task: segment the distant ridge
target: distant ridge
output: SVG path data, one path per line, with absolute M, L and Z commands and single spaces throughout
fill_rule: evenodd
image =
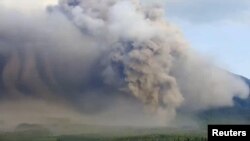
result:
M 241 99 L 237 97 L 234 98 L 234 106 L 232 107 L 225 107 L 208 110 L 203 112 L 199 113 L 199 117 L 203 120 L 205 120 L 212 123 L 220 121 L 219 122 L 227 123 L 231 122 L 235 124 L 243 124 L 250 123 L 250 94 L 249 97 L 246 99 Z M 240 75 L 236 75 L 236 76 L 241 78 L 249 87 L 250 89 L 250 79 Z

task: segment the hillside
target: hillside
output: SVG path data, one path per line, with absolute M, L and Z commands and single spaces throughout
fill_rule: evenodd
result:
M 250 122 L 250 94 L 248 98 L 249 99 L 242 99 L 235 97 L 234 99 L 234 103 L 235 103 L 233 107 L 225 107 L 214 109 L 208 110 L 201 113 L 199 113 L 199 117 L 203 120 L 207 121 L 209 123 L 218 123 L 216 122 L 223 123 L 234 123 L 245 124 Z M 247 78 L 242 76 L 238 76 L 241 77 L 248 85 L 250 89 L 250 79 Z

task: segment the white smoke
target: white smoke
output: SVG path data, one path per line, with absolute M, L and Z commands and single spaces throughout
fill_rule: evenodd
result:
M 164 10 L 159 4 L 152 4 L 135 0 L 59 0 L 57 5 L 47 7 L 47 13 L 18 14 L 10 10 L 3 5 L 4 9 L 0 11 L 0 20 L 3 21 L 0 26 L 0 35 L 1 55 L 8 56 L 7 63 L 4 67 L 3 74 L 3 80 L 4 86 L 7 90 L 6 93 L 15 97 L 22 95 L 17 85 L 17 81 L 29 89 L 29 91 L 34 96 L 45 99 L 56 99 L 57 96 L 64 101 L 71 100 L 79 110 L 88 108 L 88 101 L 85 97 L 92 99 L 89 103 L 93 103 L 97 105 L 106 101 L 111 105 L 112 109 L 116 106 L 110 97 L 118 97 L 126 100 L 140 103 L 144 105 L 144 112 L 152 114 L 165 124 L 175 118 L 177 109 L 183 109 L 187 111 L 198 111 L 223 106 L 233 106 L 233 97 L 247 98 L 249 93 L 249 88 L 241 80 L 218 68 L 212 63 L 192 51 L 183 37 L 178 28 L 166 21 L 164 14 Z M 74 85 L 73 90 L 66 94 L 58 94 L 50 87 L 62 89 L 69 85 Z M 107 98 L 101 99 L 95 98 L 97 94 Z M 75 92 L 78 88 L 85 89 L 80 92 Z M 14 14 L 15 17 L 21 17 L 16 19 L 9 17 Z M 117 106 L 117 110 L 122 107 Z M 74 92 L 78 94 L 70 94 Z M 91 108 L 89 110 L 96 110 Z

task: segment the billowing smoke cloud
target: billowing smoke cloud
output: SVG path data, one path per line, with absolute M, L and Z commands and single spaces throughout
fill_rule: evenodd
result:
M 163 125 L 175 118 L 177 109 L 181 109 L 185 111 L 198 111 L 221 106 L 233 106 L 233 97 L 247 98 L 249 93 L 248 87 L 238 78 L 218 68 L 211 62 L 198 55 L 188 45 L 177 28 L 173 25 L 166 21 L 161 5 L 144 3 L 138 0 L 60 0 L 57 5 L 51 5 L 45 9 L 37 10 L 33 13 L 23 12 L 22 8 L 14 10 L 3 5 L 0 11 L 0 37 L 1 95 L 3 105 L 21 105 L 16 103 L 27 100 L 30 105 L 36 105 L 36 100 L 52 103 L 65 106 L 60 106 L 66 112 L 60 112 L 60 116 L 69 115 L 73 112 L 82 116 L 96 116 L 109 118 L 115 115 L 118 118 L 130 119 L 135 115 L 141 118 L 150 119 L 150 124 L 159 123 Z M 7 108 L 0 108 L 2 113 L 10 113 Z M 42 114 L 34 114 L 35 110 L 29 113 L 31 117 Z M 100 121 L 96 118 L 95 122 Z

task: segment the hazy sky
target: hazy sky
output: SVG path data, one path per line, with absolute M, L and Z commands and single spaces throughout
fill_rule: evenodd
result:
M 210 57 L 222 67 L 227 69 L 235 73 L 250 77 L 250 56 L 249 58 L 250 50 L 250 1 L 248 0 L 168 0 L 162 2 L 166 3 L 167 18 L 178 25 L 193 48 L 202 53 Z

